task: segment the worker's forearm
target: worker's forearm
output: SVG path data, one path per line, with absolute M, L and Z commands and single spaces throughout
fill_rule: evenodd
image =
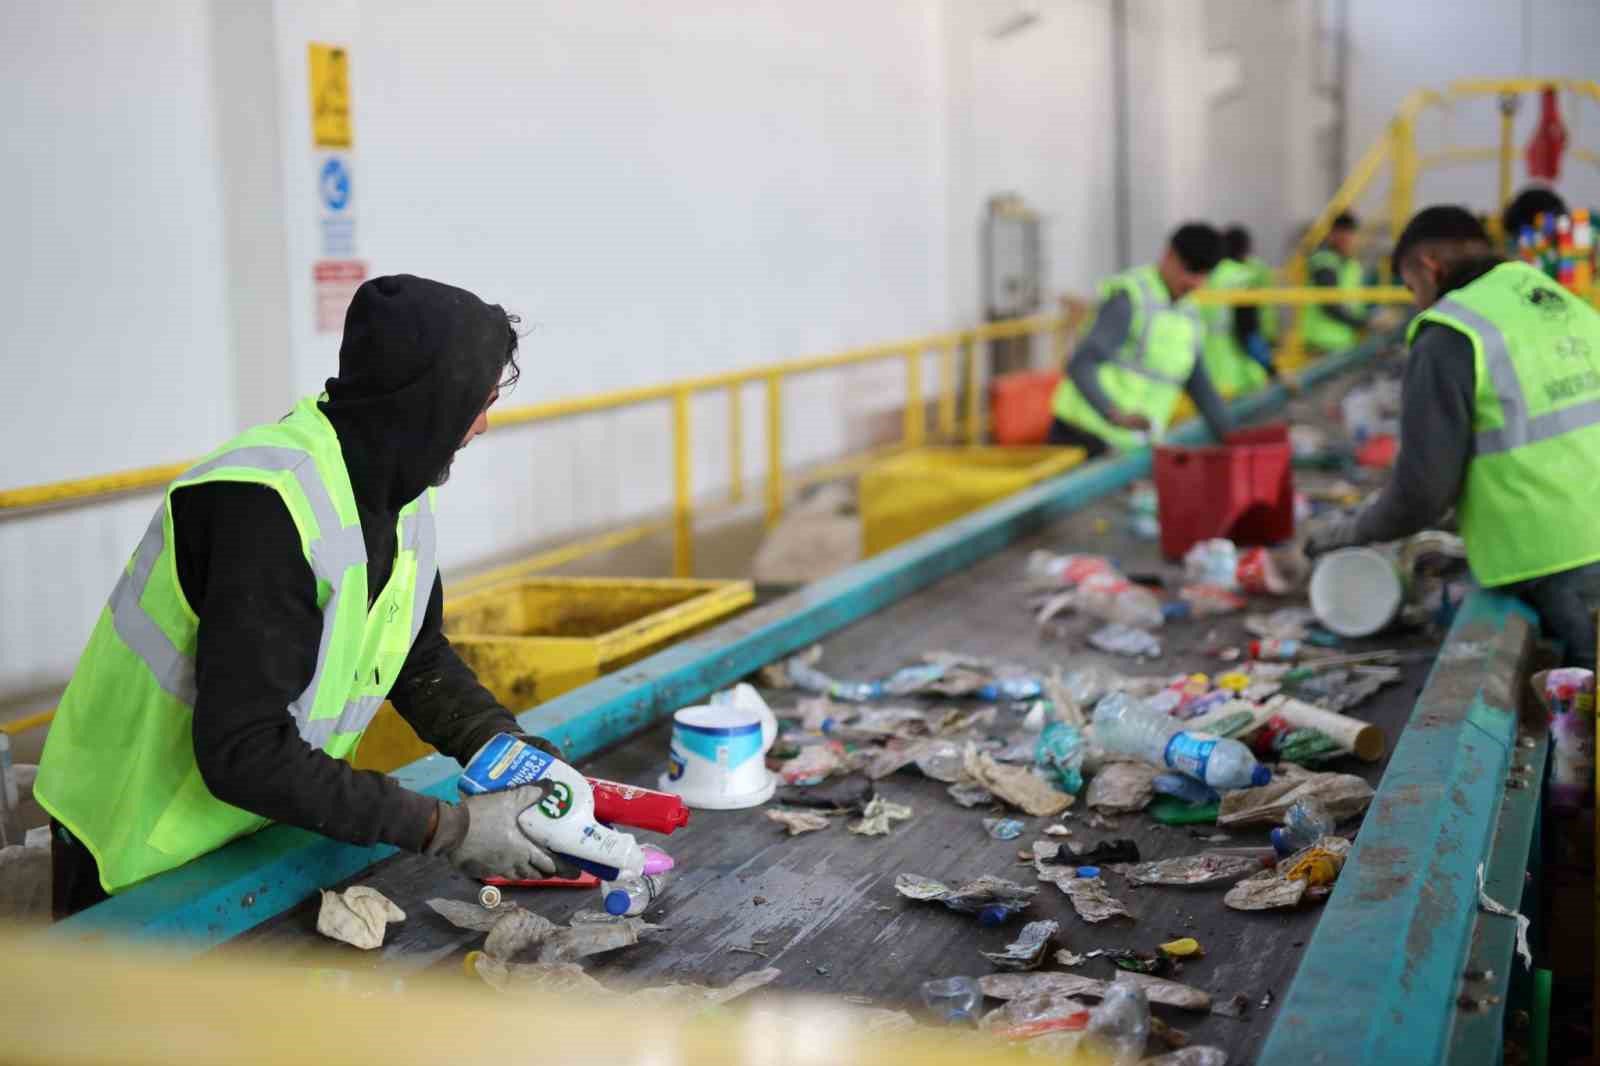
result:
M 1187 383 L 1186 390 L 1215 439 L 1221 441 L 1231 432 L 1232 426 L 1224 402 L 1210 381 L 1202 360 L 1198 359 Z
M 1352 313 L 1341 300 L 1318 305 L 1323 313 L 1334 320 L 1356 329 L 1364 328 L 1370 315 L 1370 310 L 1359 313 Z M 1336 271 L 1326 268 L 1322 268 L 1312 272 L 1311 278 L 1312 284 L 1318 287 L 1337 288 L 1341 285 Z
M 1078 390 L 1101 417 L 1110 420 L 1119 413 L 1099 382 L 1099 367 L 1113 360 L 1128 336 L 1132 322 L 1132 305 L 1126 294 L 1118 292 L 1104 300 L 1097 310 L 1095 320 L 1089 332 L 1074 350 L 1065 369 L 1068 376 Z

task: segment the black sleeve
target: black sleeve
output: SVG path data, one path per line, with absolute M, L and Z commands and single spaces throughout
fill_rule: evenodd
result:
M 1393 475 L 1377 499 L 1359 514 L 1356 530 L 1362 542 L 1385 542 L 1409 536 L 1432 526 L 1459 497 L 1473 449 L 1473 423 L 1475 382 L 1474 359 L 1470 341 L 1456 330 L 1435 324 L 1423 328 L 1411 352 L 1404 380 L 1399 449 Z
M 1103 364 L 1112 361 L 1127 338 L 1132 324 L 1132 304 L 1127 294 L 1119 291 L 1114 293 L 1101 303 L 1089 332 L 1071 354 L 1065 370 L 1076 387 L 1098 414 L 1109 420 L 1117 411 L 1099 383 L 1098 369 Z
M 1357 329 L 1366 326 L 1367 318 L 1366 314 L 1352 314 L 1340 301 L 1320 305 L 1323 312 L 1335 320 Z M 1311 283 L 1319 287 L 1340 288 L 1339 277 L 1333 268 L 1321 267 L 1311 272 Z
M 463 764 L 489 739 L 500 732 L 519 733 L 516 720 L 479 681 L 454 650 L 442 631 L 442 582 L 436 574 L 421 629 L 389 695 L 391 702 L 422 740 Z
M 1253 305 L 1241 305 L 1233 308 L 1233 338 L 1241 348 L 1246 348 L 1251 337 L 1260 330 L 1260 315 L 1259 308 Z
M 192 726 L 195 760 L 206 786 L 220 800 L 262 816 L 355 844 L 389 843 L 411 851 L 421 851 L 437 801 L 405 789 L 381 773 L 358 770 L 309 746 L 300 736 L 288 709 L 313 676 L 322 626 L 314 576 L 303 555 L 296 527 L 277 493 L 262 486 L 214 482 L 181 490 L 172 497 L 180 584 L 199 619 L 196 654 L 197 693 Z
M 1197 357 L 1186 386 L 1186 390 L 1214 438 L 1219 442 L 1223 441 L 1232 428 L 1224 402 L 1209 379 L 1203 359 Z

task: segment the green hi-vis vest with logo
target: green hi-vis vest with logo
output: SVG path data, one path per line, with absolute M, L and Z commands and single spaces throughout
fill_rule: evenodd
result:
M 1330 316 L 1320 305 L 1309 305 L 1304 308 L 1302 320 L 1302 338 L 1305 344 L 1325 352 L 1341 351 L 1355 346 L 1360 340 L 1360 330 Z M 1346 259 L 1330 248 L 1323 248 L 1312 254 L 1307 263 L 1309 273 L 1329 268 L 1335 272 L 1339 288 L 1357 288 L 1364 284 L 1364 276 L 1360 262 L 1355 259 Z M 1341 305 L 1350 315 L 1364 315 L 1367 306 L 1358 302 L 1346 302 Z
M 1494 587 L 1556 573 L 1600 560 L 1600 508 L 1594 489 L 1600 482 L 1600 314 L 1541 272 L 1520 262 L 1503 263 L 1464 287 L 1449 293 L 1410 323 L 1408 342 L 1425 323 L 1438 323 L 1461 332 L 1472 341 L 1476 387 L 1474 409 L 1474 449 L 1457 509 L 1472 571 L 1482 586 Z
M 305 558 L 313 571 L 323 623 L 315 670 L 305 690 L 285 709 L 305 742 L 335 758 L 349 756 L 394 682 L 420 628 L 437 569 L 431 489 L 399 512 L 397 553 L 390 580 L 369 606 L 365 547 L 353 492 L 336 433 L 313 398 L 306 398 L 280 423 L 255 427 L 223 446 L 173 482 L 101 614 L 51 725 L 34 792 L 43 807 L 83 842 L 97 859 L 102 887 L 113 893 L 205 854 L 266 824 L 266 819 L 216 799 L 202 780 L 193 751 L 197 617 L 182 591 L 175 566 L 171 494 L 188 486 L 221 481 L 259 484 L 277 492 L 298 529 Z
M 1224 305 L 1205 305 L 1201 313 L 1205 325 L 1204 364 L 1207 375 L 1219 393 L 1226 399 L 1255 391 L 1265 386 L 1269 379 L 1265 368 L 1250 357 L 1234 336 L 1235 307 Z M 1223 259 L 1212 272 L 1208 284 L 1213 289 L 1249 289 L 1255 284 L 1256 272 L 1250 266 L 1232 259 Z
M 1202 328 L 1193 306 L 1174 304 L 1155 266 L 1142 266 L 1110 278 L 1101 288 L 1102 300 L 1120 292 L 1127 294 L 1133 310 L 1129 333 L 1113 361 L 1102 364 L 1097 370 L 1100 384 L 1112 403 L 1124 413 L 1144 415 L 1151 423 L 1151 435 L 1158 437 L 1164 430 L 1198 359 Z M 1053 397 L 1053 411 L 1062 421 L 1094 434 L 1116 450 L 1130 450 L 1144 443 L 1142 434 L 1110 424 L 1082 395 L 1067 375 L 1063 377 Z

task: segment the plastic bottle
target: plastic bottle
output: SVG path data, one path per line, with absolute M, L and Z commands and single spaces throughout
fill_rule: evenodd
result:
M 586 778 L 594 793 L 594 812 L 597 820 L 608 825 L 620 824 L 668 835 L 690 822 L 690 810 L 680 797 L 651 789 L 593 778 Z
M 1096 704 L 1093 718 L 1097 745 L 1107 752 L 1124 755 L 1181 772 L 1216 789 L 1234 789 L 1264 785 L 1271 779 L 1270 769 L 1260 765 L 1247 747 L 1237 741 L 1201 733 L 1190 733 L 1169 716 L 1152 711 L 1124 693 L 1112 693 Z
M 1250 657 L 1258 661 L 1267 662 L 1292 662 L 1301 655 L 1303 648 L 1302 642 L 1294 639 L 1261 639 L 1251 641 L 1248 647 Z
M 991 903 L 980 908 L 977 912 L 977 917 L 980 925 L 986 927 L 994 927 L 1005 924 L 1018 911 L 1001 903 Z
M 1150 1011 L 1145 991 L 1134 986 L 1112 983 L 1106 987 L 1101 1003 L 1090 1010 L 1087 1030 L 1117 1066 L 1137 1063 L 1143 1058 L 1151 1027 Z
M 1032 583 L 1049 586 L 1075 586 L 1093 574 L 1114 572 L 1115 568 L 1111 561 L 1103 556 L 1080 554 L 1069 554 L 1061 555 L 1037 549 L 1029 555 L 1026 564 L 1026 574 Z
M 465 766 L 457 786 L 462 795 L 475 795 L 544 782 L 550 785 L 542 801 L 522 811 L 517 820 L 520 828 L 533 841 L 572 860 L 582 868 L 608 881 L 643 873 L 644 854 L 633 837 L 601 824 L 595 817 L 594 792 L 585 777 L 574 768 L 510 734 L 501 733 L 487 741 Z
M 1322 837 L 1331 834 L 1336 826 L 1336 821 L 1319 802 L 1313 799 L 1302 799 L 1292 804 L 1286 812 L 1283 826 L 1272 829 L 1269 835 L 1274 848 L 1280 856 L 1286 856 L 1309 846 Z
M 1202 805 L 1218 802 L 1219 796 L 1216 790 L 1184 774 L 1178 773 L 1165 773 L 1156 776 L 1152 783 L 1153 790 L 1160 794 L 1171 796 L 1190 805 Z
M 925 981 L 920 990 L 923 1003 L 944 1021 L 956 1024 L 976 1024 L 976 1010 L 984 999 L 980 984 L 975 978 L 963 976 Z
M 1151 590 L 1112 573 L 1104 573 L 1089 576 L 1077 587 L 1076 606 L 1083 612 L 1110 622 L 1138 628 L 1157 628 L 1163 625 L 1165 617 L 1159 597 Z
M 654 903 L 664 889 L 675 864 L 671 856 L 651 845 L 640 845 L 644 855 L 643 870 L 639 876 L 601 882 L 599 887 L 602 909 L 608 914 L 615 916 L 633 916 L 641 913 Z

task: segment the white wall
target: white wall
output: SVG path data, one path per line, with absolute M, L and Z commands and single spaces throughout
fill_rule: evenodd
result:
M 1405 96 L 1416 87 L 1441 88 L 1458 79 L 1542 76 L 1595 78 L 1600 72 L 1600 14 L 1592 0 L 1524 0 L 1514 3 L 1465 5 L 1451 0 L 1349 0 L 1351 58 L 1346 97 L 1350 127 L 1347 165 L 1354 163 L 1377 139 Z M 1493 96 L 1455 106 L 1447 121 L 1434 111 L 1420 127 L 1418 140 L 1423 152 L 1443 147 L 1497 147 L 1498 113 Z M 1486 210 L 1494 204 L 1498 188 L 1498 165 L 1489 162 L 1427 171 L 1419 182 L 1418 205 L 1451 201 Z M 1560 189 L 1574 203 L 1600 205 L 1600 174 L 1592 166 L 1574 161 L 1568 153 Z M 1600 108 L 1589 102 L 1576 117 L 1568 99 L 1562 99 L 1571 142 L 1590 149 L 1600 148 Z M 1527 177 L 1520 152 L 1533 133 L 1538 111 L 1536 98 L 1525 96 L 1517 120 L 1514 189 Z M 1382 209 L 1385 182 L 1380 181 L 1366 201 L 1371 214 Z
M 32 0 L 0 10 L 0 127 L 5 133 L 0 179 L 0 330 L 6 417 L 0 421 L 0 484 L 8 487 L 177 460 L 202 452 L 235 428 L 233 365 L 228 326 L 206 5 L 198 0 L 51 3 Z M 154 506 L 149 498 L 0 525 L 0 691 L 42 685 L 65 675 Z

